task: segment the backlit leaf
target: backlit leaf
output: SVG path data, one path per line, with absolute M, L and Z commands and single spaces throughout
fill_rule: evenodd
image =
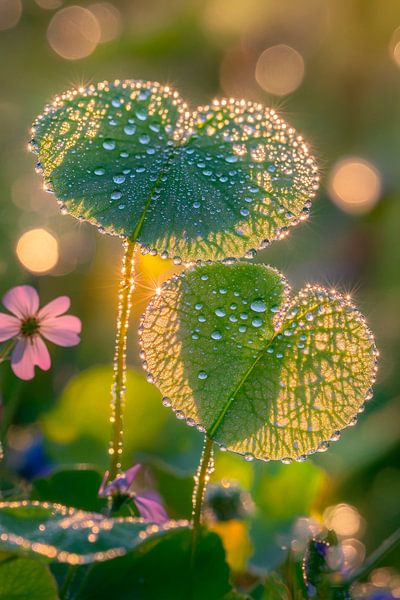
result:
M 243 255 L 285 235 L 289 227 L 306 218 L 318 184 L 316 165 L 303 139 L 272 110 L 244 100 L 216 100 L 209 106 L 199 107 L 192 113 L 174 89 L 156 83 L 140 81 L 103 83 L 64 93 L 47 106 L 34 125 L 31 149 L 38 154 L 37 171 L 43 172 L 47 189 L 54 191 L 63 209 L 78 218 L 90 221 L 106 232 L 137 240 L 143 245 L 164 255 L 189 260 L 202 258 L 212 259 Z
M 137 518 L 129 517 L 112 518 L 96 513 L 66 507 L 60 504 L 43 503 L 35 501 L 0 502 L 0 549 L 20 552 L 43 557 L 49 560 L 78 565 L 107 560 L 122 556 L 151 538 L 161 536 L 174 528 L 188 527 L 187 522 L 168 521 L 164 526 L 154 525 Z
M 141 338 L 144 349 L 145 368 L 177 415 L 198 426 L 222 446 L 251 458 L 289 461 L 293 459 L 302 460 L 310 453 L 326 449 L 329 440 L 338 438 L 341 429 L 351 424 L 369 396 L 376 369 L 376 351 L 373 338 L 362 316 L 344 296 L 317 286 L 307 286 L 294 297 L 289 297 L 289 288 L 283 276 L 271 267 L 238 263 L 234 265 L 215 264 L 199 266 L 164 284 L 161 294 L 153 299 L 146 312 L 141 327 Z

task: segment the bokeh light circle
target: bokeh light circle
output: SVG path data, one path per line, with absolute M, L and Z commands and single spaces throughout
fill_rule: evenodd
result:
M 57 264 L 59 256 L 58 243 L 56 238 L 49 232 L 45 229 L 41 228 L 36 228 L 27 231 L 21 235 L 17 243 L 16 252 L 18 259 L 25 268 L 34 273 L 44 273 L 50 271 Z
M 0 0 L 0 31 L 10 29 L 16 26 L 20 19 L 22 12 L 22 4 L 21 0 Z
M 381 191 L 381 180 L 380 173 L 374 165 L 367 161 L 359 157 L 348 157 L 340 160 L 335 164 L 331 172 L 328 183 L 328 191 L 330 196 L 337 206 L 346 212 L 353 214 L 360 214 L 370 211 L 379 199 Z
M 269 93 L 280 96 L 286 95 L 296 90 L 302 82 L 304 77 L 305 67 L 303 58 L 299 52 L 290 46 L 283 44 L 279 44 L 266 49 L 262 53 L 258 59 L 255 71 L 255 78 L 260 87 Z
M 50 46 L 61 57 L 68 60 L 76 60 L 84 58 L 90 55 L 95 49 L 101 38 L 101 31 L 100 26 L 95 16 L 91 11 L 79 6 L 69 6 L 58 11 L 51 20 L 47 32 L 47 38 Z

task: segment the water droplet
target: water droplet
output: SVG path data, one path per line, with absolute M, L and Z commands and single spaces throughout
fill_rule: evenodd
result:
M 150 136 L 146 134 L 141 134 L 139 137 L 139 142 L 144 145 L 148 144 L 150 141 Z
M 255 312 L 262 313 L 266 311 L 266 303 L 261 299 L 256 299 L 251 303 L 250 308 Z
M 198 373 L 198 379 L 203 380 L 207 379 L 208 376 L 206 372 L 202 370 Z
M 263 322 L 264 321 L 260 318 L 258 317 L 254 317 L 256 318 L 252 319 L 252 325 L 257 328 L 262 326 Z
M 120 184 L 124 183 L 126 178 L 125 177 L 123 174 L 118 174 L 114 176 L 113 175 L 113 179 L 114 183 L 119 184 Z
M 116 148 L 116 144 L 115 140 L 109 139 L 105 139 L 102 145 L 105 150 L 112 150 Z
M 220 331 L 216 330 L 212 332 L 211 337 L 211 338 L 215 340 L 219 340 L 222 339 L 222 333 Z
M 94 174 L 98 176 L 101 176 L 105 174 L 105 169 L 100 167 L 95 169 L 94 170 Z
M 113 200 L 117 200 L 121 198 L 122 196 L 122 195 L 121 191 L 117 190 L 116 190 L 111 193 L 111 199 Z
M 124 132 L 128 135 L 134 135 L 134 134 L 136 131 L 136 126 L 131 124 L 127 124 L 124 128 Z
M 203 306 L 204 305 L 200 303 L 196 303 L 195 305 L 195 309 L 197 310 L 201 310 L 201 309 Z
M 223 317 L 226 316 L 226 313 L 224 309 L 222 308 L 217 308 L 215 311 L 215 315 L 219 317 Z

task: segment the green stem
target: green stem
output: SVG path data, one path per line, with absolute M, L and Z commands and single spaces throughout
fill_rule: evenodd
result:
M 17 340 L 18 339 L 14 338 L 10 340 L 1 348 L 0 353 L 0 363 L 5 362 L 3 361 L 7 359 L 10 352 L 16 344 Z
M 213 451 L 213 440 L 206 435 L 204 442 L 203 450 L 199 466 L 195 476 L 195 485 L 193 493 L 192 532 L 192 558 L 194 554 L 201 522 L 202 507 L 203 503 L 206 486 L 209 480 L 210 475 L 212 471 Z
M 68 568 L 67 572 L 62 585 L 60 592 L 60 599 L 63 600 L 68 600 L 69 593 L 68 593 L 72 582 L 75 576 L 77 570 L 77 566 L 75 565 L 70 565 Z
M 352 573 L 346 581 L 346 586 L 350 587 L 353 583 L 362 579 L 389 553 L 400 543 L 400 527 L 396 531 L 387 538 L 382 543 L 365 561 L 361 567 Z
M 109 475 L 110 480 L 115 478 L 121 467 L 121 460 L 123 448 L 123 416 L 125 400 L 126 380 L 126 357 L 127 337 L 131 307 L 131 300 L 134 287 L 134 275 L 135 241 L 125 240 L 124 245 L 124 253 L 118 299 L 118 310 L 114 360 L 114 373 L 112 387 L 112 411 L 111 420 L 113 427 L 113 432 L 109 450 L 111 461 Z

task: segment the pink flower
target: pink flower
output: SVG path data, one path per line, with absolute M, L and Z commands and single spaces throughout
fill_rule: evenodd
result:
M 34 376 L 34 367 L 38 366 L 43 370 L 48 370 L 52 364 L 49 353 L 43 338 L 64 347 L 77 345 L 80 341 L 81 323 L 79 317 L 63 314 L 70 308 L 70 299 L 66 296 L 59 296 L 39 310 L 39 297 L 37 291 L 29 285 L 22 285 L 10 289 L 4 296 L 2 300 L 4 305 L 13 315 L 0 313 L 0 343 L 15 338 L 15 343 L 11 355 L 11 367 L 16 376 L 24 380 L 31 380 Z

